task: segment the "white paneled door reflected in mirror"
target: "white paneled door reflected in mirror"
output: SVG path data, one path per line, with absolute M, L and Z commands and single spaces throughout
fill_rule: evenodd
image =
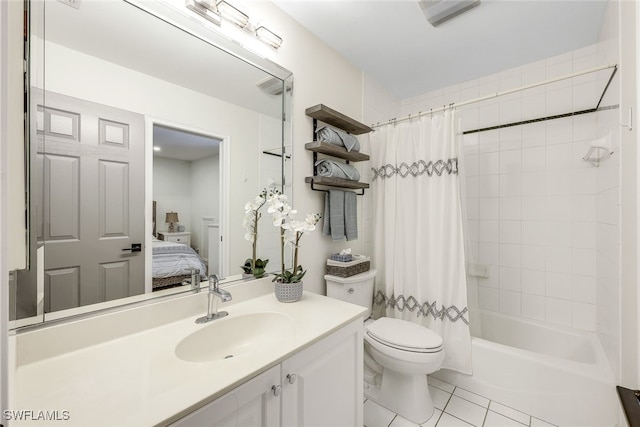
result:
M 291 136 L 290 116 L 292 73 L 249 52 L 202 25 L 184 11 L 157 2 L 146 10 L 132 1 L 84 2 L 74 4 L 34 0 L 27 3 L 30 23 L 29 58 L 29 237 L 28 268 L 11 276 L 11 319 L 19 326 L 162 295 L 190 290 L 191 270 L 197 268 L 203 278 L 208 274 L 241 278 L 241 267 L 252 252 L 251 242 L 244 239 L 243 223 L 244 205 L 270 183 L 290 195 L 291 152 L 285 152 Z M 259 241 L 259 257 L 275 260 L 271 266 L 279 265 L 277 245 Z

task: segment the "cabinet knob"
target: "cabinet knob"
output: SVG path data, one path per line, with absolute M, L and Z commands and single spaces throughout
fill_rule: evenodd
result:
M 288 374 L 286 377 L 290 385 L 295 383 L 297 379 L 297 375 L 295 374 Z
M 281 385 L 273 385 L 271 389 L 274 395 L 275 396 L 277 397 L 281 395 L 281 391 L 282 389 Z

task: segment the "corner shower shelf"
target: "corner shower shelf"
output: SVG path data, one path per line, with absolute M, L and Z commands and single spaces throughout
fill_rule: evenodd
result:
M 313 118 L 313 129 L 314 141 L 309 143 L 305 144 L 305 149 L 313 152 L 314 176 L 304 178 L 305 182 L 311 184 L 311 189 L 315 191 L 327 191 L 314 188 L 314 184 L 329 187 L 334 187 L 352 189 L 361 189 L 362 193 L 357 194 L 364 195 L 364 189 L 369 188 L 369 184 L 357 181 L 353 181 L 339 178 L 318 176 L 316 173 L 315 164 L 318 159 L 318 153 L 343 159 L 347 162 L 356 162 L 369 160 L 369 155 L 367 154 L 354 151 L 348 151 L 342 147 L 322 141 L 316 141 L 317 122 L 320 121 L 355 135 L 365 134 L 373 130 L 373 129 L 357 121 L 322 104 L 318 104 L 305 110 L 306 115 Z

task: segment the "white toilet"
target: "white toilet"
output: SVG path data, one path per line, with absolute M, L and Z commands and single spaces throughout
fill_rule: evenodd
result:
M 382 406 L 417 424 L 425 423 L 434 414 L 434 405 L 428 389 L 427 374 L 437 371 L 441 366 L 444 359 L 444 351 L 443 340 L 438 334 L 423 326 L 403 320 L 391 318 L 381 318 L 377 320 L 367 319 L 364 324 L 365 356 L 365 396 Z M 369 308 L 366 318 L 370 317 L 373 300 L 373 287 L 376 270 L 370 271 L 345 278 L 329 275 L 324 275 L 327 286 L 327 296 Z

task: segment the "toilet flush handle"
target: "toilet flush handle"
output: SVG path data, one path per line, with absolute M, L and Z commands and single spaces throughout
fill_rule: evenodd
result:
M 350 288 L 349 290 L 348 288 L 348 293 L 351 294 L 355 293 L 354 292 L 354 288 Z

